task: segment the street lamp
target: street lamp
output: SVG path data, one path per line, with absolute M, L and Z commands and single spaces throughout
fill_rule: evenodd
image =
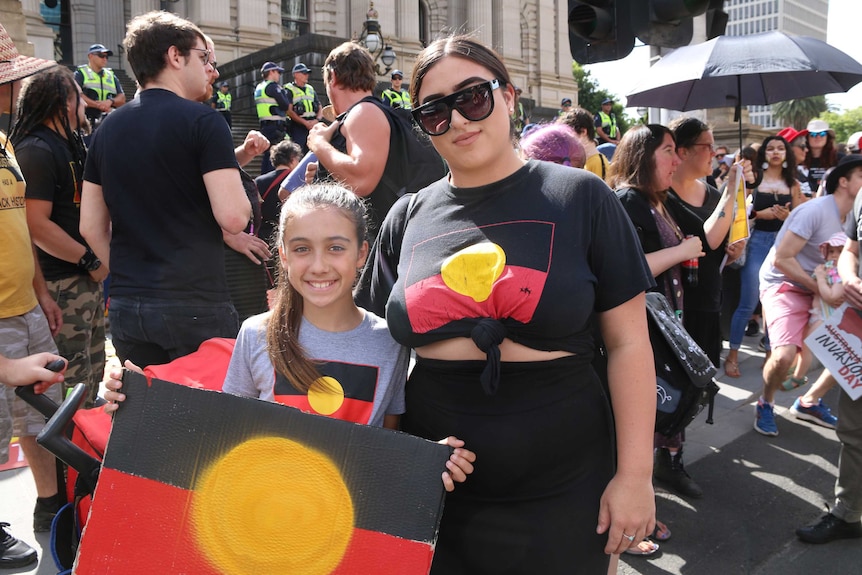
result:
M 371 54 L 375 64 L 375 71 L 377 75 L 382 76 L 388 73 L 396 59 L 396 54 L 393 48 L 384 42 L 382 33 L 378 18 L 379 14 L 371 1 L 366 21 L 363 24 L 363 28 L 358 41 L 362 45 L 367 48 Z M 382 72 L 377 62 L 378 58 L 386 69 Z

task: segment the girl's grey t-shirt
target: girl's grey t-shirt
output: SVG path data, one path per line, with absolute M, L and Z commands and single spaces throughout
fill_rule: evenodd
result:
M 359 422 L 378 427 L 383 425 L 385 415 L 399 415 L 405 412 L 404 390 L 409 360 L 409 350 L 392 339 L 385 320 L 363 309 L 364 319 L 356 328 L 345 332 L 332 332 L 321 330 L 303 318 L 299 334 L 299 341 L 310 359 L 320 362 L 330 362 L 359 367 L 367 375 L 370 368 L 376 375 L 373 396 L 373 405 L 368 420 Z M 266 343 L 266 327 L 272 312 L 266 312 L 247 319 L 240 329 L 227 373 L 223 388 L 224 392 L 271 401 L 277 401 L 275 391 L 276 375 L 268 354 Z M 315 412 L 313 407 L 305 407 L 306 411 Z M 338 411 L 330 416 L 338 417 Z

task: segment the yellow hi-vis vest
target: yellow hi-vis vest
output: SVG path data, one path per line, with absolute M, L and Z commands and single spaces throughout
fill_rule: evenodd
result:
M 296 114 L 305 119 L 311 119 L 316 118 L 316 113 L 314 109 L 314 102 L 316 98 L 316 94 L 314 89 L 310 84 L 306 84 L 305 89 L 300 88 L 293 83 L 284 84 L 285 89 L 290 92 L 291 97 L 294 110 Z
M 616 138 L 617 134 L 617 126 L 615 117 L 607 115 L 603 112 L 599 112 L 600 120 L 601 118 L 603 128 L 608 125 L 611 127 L 605 131 L 610 138 Z
M 412 108 L 409 94 L 406 90 L 402 90 L 399 92 L 391 89 L 383 90 L 382 97 L 382 101 L 391 107 L 396 108 L 401 108 L 409 111 Z
M 282 111 L 278 108 L 278 104 L 275 99 L 266 94 L 266 87 L 273 82 L 268 80 L 260 83 L 256 86 L 254 93 L 254 98 L 256 106 L 256 110 L 259 120 L 264 121 L 275 121 L 284 120 L 285 116 Z
M 229 93 L 223 93 L 219 91 L 217 94 L 217 109 L 226 111 L 230 111 L 232 102 L 232 95 Z
M 118 94 L 117 82 L 116 77 L 111 69 L 107 68 L 103 68 L 103 73 L 101 76 L 94 71 L 87 65 L 78 66 L 78 69 L 82 74 L 83 78 L 83 83 L 82 90 L 91 90 L 95 95 L 95 99 L 88 92 L 86 95 L 91 98 L 99 101 L 104 101 L 109 99 L 109 95 L 114 95 Z

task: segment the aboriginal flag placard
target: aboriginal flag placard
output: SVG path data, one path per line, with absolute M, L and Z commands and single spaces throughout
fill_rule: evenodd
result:
M 78 574 L 182 574 L 197 575 L 280 573 L 295 575 L 424 574 L 429 571 L 445 494 L 441 478 L 451 448 L 401 433 L 310 414 L 279 404 L 182 386 L 126 371 L 123 388 L 127 398 L 117 413 L 74 570 Z

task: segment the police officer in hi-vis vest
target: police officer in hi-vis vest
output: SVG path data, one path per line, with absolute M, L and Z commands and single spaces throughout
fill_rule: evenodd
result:
M 229 85 L 227 81 L 222 81 L 217 85 L 218 89 L 213 95 L 211 102 L 212 107 L 222 114 L 229 127 L 232 127 L 231 107 L 232 103 L 232 96 L 229 90 Z
M 288 129 L 291 139 L 302 147 L 304 153 L 309 152 L 306 144 L 308 133 L 312 126 L 322 120 L 322 107 L 314 89 L 308 82 L 311 71 L 304 63 L 298 63 L 292 68 L 293 82 L 285 84 L 284 88 L 289 94 L 291 101 L 291 108 L 287 112 L 291 121 Z
M 88 51 L 88 64 L 78 66 L 74 74 L 75 80 L 81 88 L 86 106 L 86 115 L 89 120 L 94 132 L 100 123 L 114 108 L 118 108 L 126 103 L 126 97 L 119 81 L 111 69 L 106 67 L 108 57 L 114 53 L 101 44 L 93 44 Z
M 412 108 L 409 94 L 407 90 L 402 89 L 403 75 L 402 71 L 395 69 L 391 75 L 391 89 L 384 90 L 382 94 L 382 101 L 390 106 L 394 108 L 401 108 L 407 110 Z
M 621 137 L 621 132 L 617 125 L 616 117 L 612 112 L 613 100 L 609 98 L 605 98 L 602 103 L 600 112 L 594 116 L 594 123 L 599 141 L 599 144 L 608 143 L 618 145 Z
M 265 62 L 261 69 L 263 81 L 256 86 L 254 93 L 256 109 L 260 124 L 260 131 L 269 141 L 272 146 L 285 139 L 287 132 L 286 114 L 290 108 L 290 101 L 289 97 L 280 84 L 283 68 L 273 62 Z M 269 154 L 262 154 L 261 159 L 261 175 L 271 171 L 273 167 L 269 158 Z

